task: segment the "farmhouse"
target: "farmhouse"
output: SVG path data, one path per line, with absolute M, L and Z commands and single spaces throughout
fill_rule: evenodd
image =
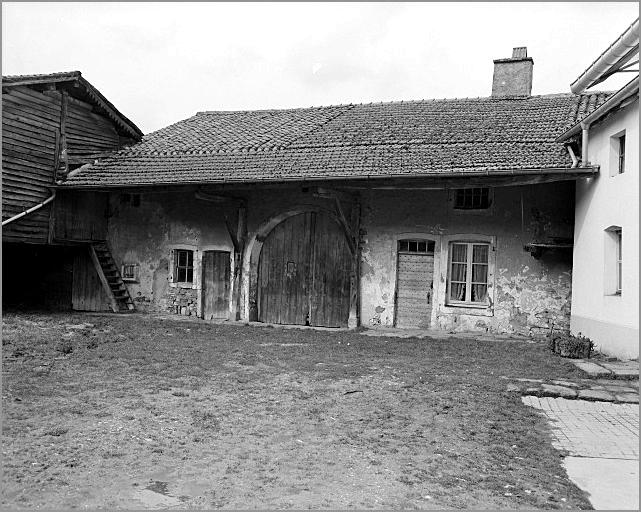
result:
M 601 83 L 614 73 L 625 72 L 633 73 L 633 78 L 596 110 L 563 133 L 558 140 L 564 142 L 581 138 L 584 160 L 600 166 L 600 173 L 592 179 L 577 181 L 576 200 L 573 282 L 574 297 L 571 316 L 571 327 L 574 334 L 580 333 L 594 339 L 602 352 L 622 358 L 638 358 L 639 350 L 639 165 L 639 80 L 638 67 L 639 45 L 639 20 L 637 19 L 571 84 L 571 91 L 580 93 Z
M 77 72 L 2 77 L 2 179 L 3 305 L 18 305 L 84 308 L 87 287 L 101 289 L 86 246 L 87 241 L 100 241 L 106 238 L 103 214 L 93 201 L 94 196 L 87 194 L 77 196 L 78 202 L 67 203 L 61 210 L 53 188 L 56 182 L 64 180 L 69 172 L 110 152 L 140 141 L 143 133 L 113 106 L 103 95 Z M 115 279 L 113 292 L 127 296 L 125 286 Z M 75 232 L 76 220 L 81 217 L 85 231 Z
M 524 48 L 515 48 L 512 58 L 495 60 L 491 97 L 235 112 L 202 112 L 144 137 L 142 141 L 61 175 L 56 190 L 63 239 L 71 239 L 97 256 L 95 288 L 83 288 L 92 298 L 76 309 L 115 309 L 109 281 L 114 267 L 102 268 L 102 262 L 113 259 L 137 310 L 222 319 L 333 327 L 411 327 L 538 334 L 553 329 L 568 330 L 570 321 L 575 180 L 597 175 L 599 167 L 580 160 L 580 142 L 561 143 L 555 139 L 609 99 L 608 93 L 531 95 L 533 62 Z M 68 214 L 83 203 L 86 213 Z

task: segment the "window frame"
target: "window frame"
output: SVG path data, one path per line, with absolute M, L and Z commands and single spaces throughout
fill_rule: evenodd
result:
M 420 254 L 433 255 L 435 252 L 435 241 L 427 239 L 411 238 L 403 238 L 397 240 L 397 254 Z M 420 251 L 420 245 L 425 243 L 425 249 Z M 415 246 L 411 245 L 415 243 Z
M 460 232 L 440 236 L 437 242 L 437 251 L 435 257 L 434 300 L 434 321 L 437 321 L 439 315 L 461 315 L 473 317 L 495 317 L 495 296 L 496 290 L 498 247 L 498 239 L 496 235 L 474 232 Z M 489 263 L 487 281 L 488 281 L 487 304 L 448 304 L 447 297 L 447 281 L 449 274 L 449 254 L 451 242 L 463 242 L 486 243 L 490 246 L 488 258 Z
M 194 285 L 194 275 L 195 267 L 194 263 L 195 255 L 193 250 L 187 249 L 174 249 L 174 259 L 173 263 L 174 269 L 174 282 L 177 284 L 187 284 Z M 185 265 L 180 265 L 180 258 L 181 254 L 186 254 L 186 261 Z M 184 270 L 185 279 L 181 281 L 180 276 L 181 270 Z M 189 271 L 191 271 L 191 279 L 188 279 Z M 191 257 L 191 265 L 188 263 Z
M 618 229 L 614 230 L 616 249 L 616 278 L 615 295 L 622 295 L 622 229 Z
M 622 231 L 622 226 L 612 225 L 604 230 L 604 292 L 606 296 L 620 297 L 622 294 L 623 282 Z
M 618 137 L 618 163 L 618 174 L 623 174 L 625 171 L 625 158 L 626 136 L 624 132 L 623 134 Z
M 201 261 L 201 251 L 198 245 L 191 244 L 170 244 L 168 247 L 169 251 L 168 266 L 168 281 L 170 287 L 181 288 L 199 289 L 200 283 Z M 182 250 L 192 251 L 193 255 L 192 264 L 193 265 L 192 282 L 188 282 L 178 281 L 178 275 L 176 271 L 177 252 Z
M 448 266 L 446 288 L 446 304 L 452 306 L 479 307 L 486 307 L 488 303 L 489 290 L 490 262 L 490 258 L 491 244 L 487 242 L 465 241 L 451 241 L 448 245 Z M 456 300 L 451 298 L 452 282 L 461 284 L 465 284 L 465 300 Z M 453 281 L 453 264 L 466 264 L 465 277 L 465 281 Z M 474 265 L 484 265 L 486 268 L 486 279 L 484 283 L 473 281 Z M 454 253 L 453 249 L 455 245 L 466 246 L 466 262 L 454 262 L 453 257 Z M 475 284 L 483 284 L 485 287 L 485 297 L 483 301 L 472 301 L 472 291 Z M 487 257 L 485 262 L 473 262 L 475 246 L 487 247 Z
M 455 215 L 473 215 L 490 216 L 494 214 L 495 200 L 495 194 L 494 187 L 462 187 L 458 188 L 452 188 L 448 190 L 447 199 L 450 211 Z M 465 194 L 465 190 L 487 190 L 487 196 L 488 206 L 479 208 L 465 208 L 457 207 L 457 198 L 459 193 Z
M 140 267 L 138 263 L 130 263 L 128 262 L 121 265 L 121 279 L 125 282 L 139 282 L 139 267 Z M 125 271 L 126 267 L 131 267 L 133 271 L 130 278 Z

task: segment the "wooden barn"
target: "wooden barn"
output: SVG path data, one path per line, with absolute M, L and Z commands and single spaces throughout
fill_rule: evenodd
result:
M 108 248 L 106 244 L 107 196 L 101 193 L 83 194 L 55 190 L 56 184 L 64 181 L 70 172 L 111 152 L 140 141 L 143 135 L 140 129 L 116 109 L 100 92 L 81 76 L 79 71 L 43 75 L 9 76 L 2 78 L 2 218 L 3 306 L 71 308 L 95 310 L 119 308 L 130 301 L 117 268 L 110 268 Z
M 597 176 L 599 167 L 578 160 L 580 140 L 561 144 L 555 138 L 608 99 L 608 93 L 531 95 L 532 63 L 524 48 L 516 48 L 512 58 L 496 60 L 492 93 L 489 97 L 237 112 L 203 112 L 148 135 L 140 142 L 73 171 L 57 186 L 60 194 L 108 195 L 107 237 L 115 262 L 127 277 L 126 285 L 138 310 L 200 317 L 328 327 L 412 328 L 537 333 L 569 328 L 575 181 Z M 82 204 L 98 204 L 92 198 Z

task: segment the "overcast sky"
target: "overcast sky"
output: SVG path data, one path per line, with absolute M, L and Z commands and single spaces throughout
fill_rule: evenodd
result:
M 147 133 L 204 110 L 230 110 L 299 107 L 378 101 L 487 96 L 491 93 L 493 59 L 510 57 L 513 47 L 525 45 L 534 61 L 533 94 L 569 92 L 569 84 L 638 17 L 638 2 L 548 3 L 73 3 L 2 3 L 2 75 L 43 73 L 78 70 L 122 112 Z M 622 85 L 615 80 L 601 88 L 610 90 Z

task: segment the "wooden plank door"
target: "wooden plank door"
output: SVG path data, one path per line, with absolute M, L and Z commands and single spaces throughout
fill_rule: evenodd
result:
M 260 322 L 283 324 L 304 325 L 308 322 L 310 267 L 310 238 L 313 230 L 311 213 L 305 213 L 288 218 L 275 227 L 264 242 L 260 256 L 258 282 L 258 317 Z
M 397 272 L 396 315 L 395 326 L 401 328 L 428 328 L 431 322 L 432 300 L 433 274 L 434 258 L 433 254 L 409 253 L 399 252 Z
M 202 259 L 202 289 L 203 311 L 203 318 L 207 320 L 216 319 L 229 319 L 230 268 L 230 252 L 226 251 L 204 251 Z
M 350 278 L 352 259 L 343 229 L 332 219 L 325 215 L 316 215 L 314 230 L 312 258 L 312 288 L 310 298 L 310 324 L 314 326 L 333 327 L 347 327 L 349 315 L 350 297 Z
M 290 217 L 281 223 L 268 235 L 261 250 L 258 273 L 258 321 L 269 323 L 334 327 L 346 327 L 349 319 L 351 255 L 342 228 L 328 216 L 311 212 Z

